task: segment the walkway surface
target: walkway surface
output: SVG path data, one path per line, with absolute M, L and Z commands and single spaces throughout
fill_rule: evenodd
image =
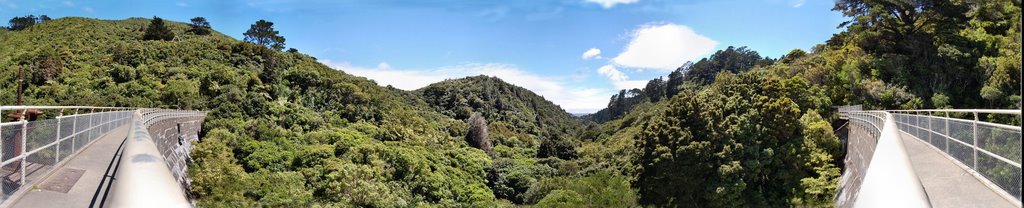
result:
M 1017 207 L 986 186 L 979 180 L 951 160 L 942 153 L 922 141 L 907 133 L 902 133 L 902 138 L 915 170 L 926 192 L 933 207 L 939 208 L 948 207 Z
M 104 203 L 113 178 L 108 176 L 113 175 L 117 165 L 116 157 L 120 152 L 120 148 L 128 133 L 129 125 L 123 125 L 112 130 L 95 141 L 74 157 L 63 166 L 18 200 L 13 207 L 31 207 L 35 208 L 58 207 L 105 207 L 110 205 Z

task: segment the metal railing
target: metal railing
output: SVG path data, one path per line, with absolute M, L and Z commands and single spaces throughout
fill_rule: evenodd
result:
M 106 107 L 71 106 L 0 106 L 0 116 L 10 111 L 9 115 L 14 121 L 0 122 L 0 172 L 3 193 L 0 204 L 8 204 L 10 200 L 25 193 L 34 185 L 57 169 L 61 165 L 99 137 L 106 134 L 111 130 L 127 123 L 130 119 L 130 108 Z
M 186 170 L 191 141 L 197 140 L 201 125 L 206 112 L 196 111 L 141 109 L 131 115 L 135 118 L 131 125 L 122 157 L 130 158 L 119 161 L 119 168 L 124 171 L 117 173 L 118 182 L 114 187 L 113 206 L 118 207 L 147 207 L 156 204 L 166 207 L 192 207 L 187 195 L 187 188 L 189 181 Z
M 850 135 L 848 141 L 849 145 L 847 164 L 847 169 L 843 175 L 843 181 L 852 185 L 844 184 L 837 199 L 837 206 L 842 207 L 929 207 L 929 200 L 912 165 L 908 154 L 900 137 L 895 121 L 890 113 L 883 111 L 859 111 L 859 108 L 840 108 L 840 116 L 849 120 L 851 131 L 855 129 L 866 135 Z M 850 156 L 857 157 L 851 161 Z
M 900 130 L 909 134 L 943 153 L 952 160 L 999 194 L 1020 206 L 1021 200 L 1021 127 L 1017 126 L 983 121 L 978 114 L 1000 115 L 1020 123 L 1021 110 L 903 110 L 901 111 L 891 111 L 897 121 Z

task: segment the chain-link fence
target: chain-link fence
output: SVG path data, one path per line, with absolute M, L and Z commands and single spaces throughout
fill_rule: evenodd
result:
M 961 165 L 972 170 L 974 175 L 989 185 L 997 186 L 998 190 L 1015 198 L 1019 202 L 1021 198 L 1021 142 L 1020 111 L 976 110 L 922 110 L 920 111 L 893 111 L 893 115 L 897 121 L 900 130 L 909 134 L 945 153 Z M 1010 124 L 987 122 L 979 119 L 979 114 L 1010 116 L 1010 119 L 1001 119 Z M 990 116 L 985 118 L 992 118 L 997 116 Z
M 8 119 L 0 123 L 0 174 L 3 194 L 0 198 L 0 204 L 7 202 L 13 195 L 24 192 L 39 180 L 52 172 L 55 166 L 65 160 L 91 142 L 115 128 L 127 124 L 131 117 L 131 110 L 124 108 L 79 107 L 20 106 L 1 106 L 0 115 L 8 114 Z

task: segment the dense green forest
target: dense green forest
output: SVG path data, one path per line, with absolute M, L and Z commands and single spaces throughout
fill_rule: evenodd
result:
M 215 31 L 202 17 L 186 23 L 154 19 L 101 20 L 86 18 L 15 17 L 0 36 L 0 101 L 14 103 L 18 68 L 26 69 L 26 104 L 152 107 L 209 110 L 201 141 L 193 152 L 189 172 L 193 181 L 190 194 L 201 207 L 240 207 L 365 206 L 370 207 L 449 206 L 631 207 L 636 206 L 729 207 L 831 206 L 842 164 L 841 142 L 832 131 L 837 119 L 833 105 L 862 104 L 871 109 L 930 108 L 1020 108 L 1021 44 L 1020 0 L 902 1 L 840 0 L 833 9 L 850 17 L 843 31 L 808 51 L 796 49 L 779 58 L 767 58 L 746 47 L 729 47 L 651 81 L 642 89 L 625 89 L 610 98 L 607 109 L 576 119 L 545 98 L 495 77 L 479 76 L 442 81 L 414 91 L 383 87 L 370 80 L 330 68 L 295 49 L 284 50 L 286 42 L 268 21 L 255 21 L 243 42 Z

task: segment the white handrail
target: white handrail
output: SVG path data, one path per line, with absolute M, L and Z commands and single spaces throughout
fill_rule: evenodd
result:
M 169 139 L 167 138 L 155 138 L 149 131 L 149 127 L 159 121 L 169 119 L 195 117 L 204 117 L 206 112 L 192 111 L 170 110 L 141 109 L 134 112 L 131 127 L 122 157 L 119 163 L 119 171 L 116 176 L 119 181 L 115 184 L 113 200 L 114 207 L 149 207 L 156 205 L 163 207 L 192 207 L 191 201 L 187 199 L 185 191 L 174 175 L 169 165 L 170 158 L 166 158 L 159 148 L 157 139 Z
M 1021 115 L 1021 110 L 1017 109 L 1018 110 L 1008 109 L 922 109 L 918 110 L 885 110 L 891 112 L 945 112 L 968 113 L 983 113 L 998 114 L 1002 114 Z
M 881 114 L 872 116 L 877 118 L 884 117 L 881 123 L 872 123 L 872 125 L 882 125 L 877 144 L 858 192 L 858 197 L 854 203 L 854 207 L 930 207 L 929 200 L 912 165 L 903 143 L 900 138 L 899 131 L 892 117 L 888 112 L 880 111 L 867 111 L 873 114 Z
M 22 105 L 18 106 L 0 106 L 0 110 L 10 110 L 33 109 L 109 109 L 122 110 L 133 109 L 128 107 L 105 107 L 83 106 L 29 106 Z
M 13 181 L 4 181 L 5 196 L 0 199 L 0 207 L 10 206 L 16 200 L 26 193 L 42 179 L 51 174 L 81 150 L 80 148 L 92 143 L 98 137 L 123 124 L 128 122 L 128 108 L 114 107 L 68 106 L 0 106 L 0 116 L 6 111 L 13 111 L 24 114 L 30 110 L 53 109 L 61 109 L 56 117 L 31 121 L 23 115 L 16 121 L 0 122 L 0 161 L 0 166 L 9 168 L 14 170 L 4 170 L 4 176 Z M 34 168 L 40 171 L 26 172 L 26 168 Z M 75 109 L 66 111 L 64 109 Z
M 922 111 L 891 111 L 900 118 L 897 122 L 902 130 L 940 152 L 980 181 L 996 193 L 1015 205 L 1020 206 L 1021 183 L 1020 174 L 1021 169 L 1020 156 L 1011 154 L 1019 154 L 1021 141 L 1021 127 L 1017 126 L 987 122 L 979 120 L 978 113 L 986 113 L 1015 115 L 1020 116 L 1019 111 L 1013 110 L 976 110 L 957 111 L 973 114 L 974 120 L 969 120 L 949 117 L 948 113 L 944 117 L 936 116 L 927 111 Z M 969 129 L 960 129 L 956 132 L 951 132 L 950 123 L 958 123 L 958 125 L 970 125 Z M 998 152 L 993 150 L 991 144 L 1005 149 Z M 905 113 L 918 113 L 926 112 L 930 115 L 910 114 Z M 987 131 L 979 131 L 981 127 L 990 128 Z M 990 158 L 989 162 L 983 162 L 981 158 Z M 982 136 L 980 132 L 990 133 Z M 964 137 L 962 133 L 971 133 Z M 991 133 L 998 130 L 999 134 Z M 958 133 L 960 138 L 954 138 Z M 983 140 L 988 143 L 978 143 Z M 1005 152 L 1007 147 L 1011 152 Z M 923 120 L 928 122 L 922 125 Z M 957 158 L 951 155 L 960 155 Z M 981 146 L 987 144 L 991 146 Z
M 878 127 L 872 122 L 881 114 L 885 114 L 884 124 L 868 168 L 861 184 L 859 194 L 854 206 L 893 206 L 895 202 L 905 202 L 892 197 L 892 190 L 909 187 L 905 185 L 895 185 L 901 181 L 892 181 L 899 171 L 888 174 L 879 174 L 875 172 L 912 167 L 909 163 L 903 162 L 906 158 L 899 132 L 905 132 L 924 142 L 955 162 L 994 191 L 1011 202 L 1020 205 L 1020 157 L 1011 152 L 1007 153 L 1006 148 L 1015 149 L 1019 153 L 1021 134 L 1021 126 L 987 122 L 979 119 L 979 114 L 998 114 L 1016 116 L 1018 120 L 1022 111 L 1009 109 L 936 109 L 912 110 L 860 111 L 858 106 L 839 106 L 840 117 L 855 122 L 861 122 Z M 973 120 L 950 117 L 951 113 L 966 113 L 973 116 Z M 999 168 L 1011 168 L 1010 173 L 1003 171 L 986 171 L 987 169 L 1004 170 Z M 979 157 L 990 158 L 980 167 Z M 902 150 L 903 154 L 895 154 L 896 149 Z M 1006 175 L 999 174 L 1010 174 L 1011 179 L 1006 181 Z M 1018 174 L 1014 180 L 1012 168 Z M 901 207 L 910 205 L 897 205 L 893 207 Z M 978 141 L 988 141 L 984 145 Z M 954 158 L 953 153 L 960 156 Z

